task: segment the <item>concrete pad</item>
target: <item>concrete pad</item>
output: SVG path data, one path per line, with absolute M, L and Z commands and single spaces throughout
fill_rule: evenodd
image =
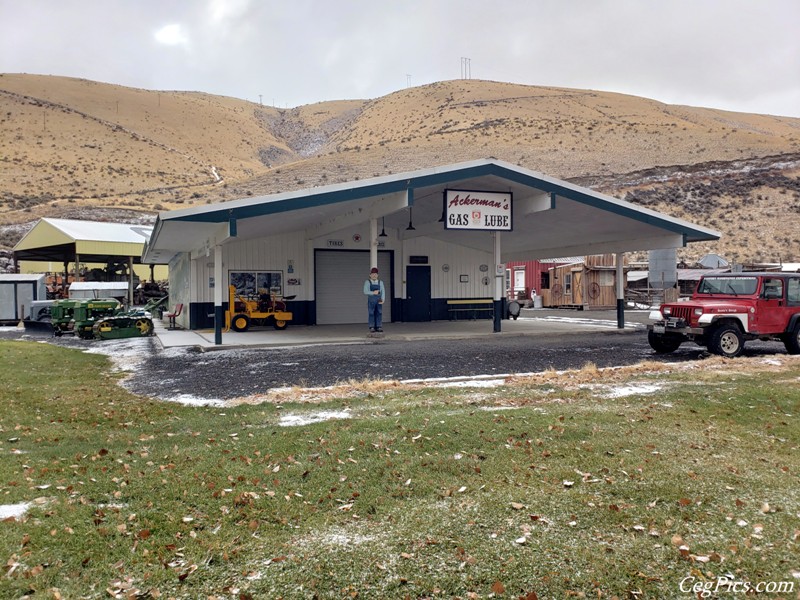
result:
M 502 320 L 500 332 L 494 332 L 492 319 L 423 322 L 419 323 L 384 323 L 384 334 L 371 334 L 366 324 L 328 325 L 289 325 L 286 329 L 278 331 L 270 327 L 255 328 L 246 332 L 222 331 L 222 345 L 215 345 L 213 330 L 169 330 L 165 321 L 155 321 L 155 333 L 164 348 L 192 346 L 202 350 L 226 349 L 246 347 L 279 347 L 326 344 L 362 344 L 385 343 L 394 340 L 408 341 L 432 339 L 470 339 L 487 336 L 504 336 L 579 333 L 598 331 L 626 333 L 643 330 L 647 317 L 647 311 L 626 312 L 625 330 L 617 329 L 615 311 L 587 311 L 524 309 L 517 320 Z

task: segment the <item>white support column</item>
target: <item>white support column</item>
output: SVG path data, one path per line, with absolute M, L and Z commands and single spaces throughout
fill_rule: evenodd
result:
M 616 253 L 616 286 L 617 308 L 617 325 L 618 329 L 624 329 L 624 253 Z
M 306 244 L 305 287 L 305 300 L 310 301 L 315 301 L 315 297 L 314 293 L 315 287 L 315 256 L 314 241 L 311 239 L 307 239 Z
M 378 239 L 377 218 L 370 218 L 369 222 L 370 238 L 370 268 L 377 268 L 378 264 Z
M 502 253 L 501 250 L 501 232 L 497 231 L 493 233 L 494 239 L 494 254 L 495 274 L 494 298 L 494 315 L 493 332 L 501 332 L 503 284 L 504 274 L 505 270 L 501 262 Z
M 133 257 L 129 255 L 128 260 L 128 289 L 127 293 L 128 305 L 129 308 L 133 306 L 134 302 L 134 288 L 133 284 L 134 276 L 133 261 Z
M 214 250 L 214 312 L 215 334 L 215 345 L 222 345 L 222 333 L 224 317 L 223 300 L 227 295 L 228 287 L 227 282 L 223 280 L 223 274 L 222 245 L 215 245 Z

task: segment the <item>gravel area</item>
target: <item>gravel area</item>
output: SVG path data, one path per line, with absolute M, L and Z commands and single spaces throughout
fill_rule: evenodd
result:
M 4 327 L 0 339 L 21 338 L 36 340 L 110 355 L 119 369 L 131 373 L 124 385 L 136 394 L 188 402 L 218 402 L 284 387 L 319 387 L 364 379 L 401 380 L 452 377 L 469 377 L 538 372 L 552 368 L 556 370 L 578 369 L 590 362 L 599 367 L 630 365 L 646 360 L 673 362 L 700 360 L 705 354 L 704 349 L 688 344 L 666 357 L 657 355 L 648 346 L 645 332 L 599 332 L 521 336 L 499 339 L 402 341 L 384 340 L 372 344 L 336 345 L 274 349 L 247 348 L 202 352 L 188 348 L 161 349 L 157 338 L 139 338 L 101 342 L 9 331 Z M 786 354 L 783 345 L 777 343 L 747 342 L 745 356 Z

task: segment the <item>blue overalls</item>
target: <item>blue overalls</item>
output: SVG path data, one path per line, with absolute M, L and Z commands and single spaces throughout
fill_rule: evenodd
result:
M 370 330 L 377 329 L 382 329 L 382 313 L 381 294 L 374 294 L 375 291 L 380 291 L 381 286 L 379 280 L 369 282 L 369 290 L 372 294 L 368 296 L 368 320 Z

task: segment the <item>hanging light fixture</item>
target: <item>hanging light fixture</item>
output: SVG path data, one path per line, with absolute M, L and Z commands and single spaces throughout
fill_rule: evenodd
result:
M 409 223 L 406 229 L 407 231 L 411 231 L 416 229 L 413 225 L 413 207 L 409 206 Z
M 387 237 L 387 235 L 385 232 L 385 217 L 386 216 L 382 217 L 382 228 L 381 233 L 377 236 L 380 237 Z

